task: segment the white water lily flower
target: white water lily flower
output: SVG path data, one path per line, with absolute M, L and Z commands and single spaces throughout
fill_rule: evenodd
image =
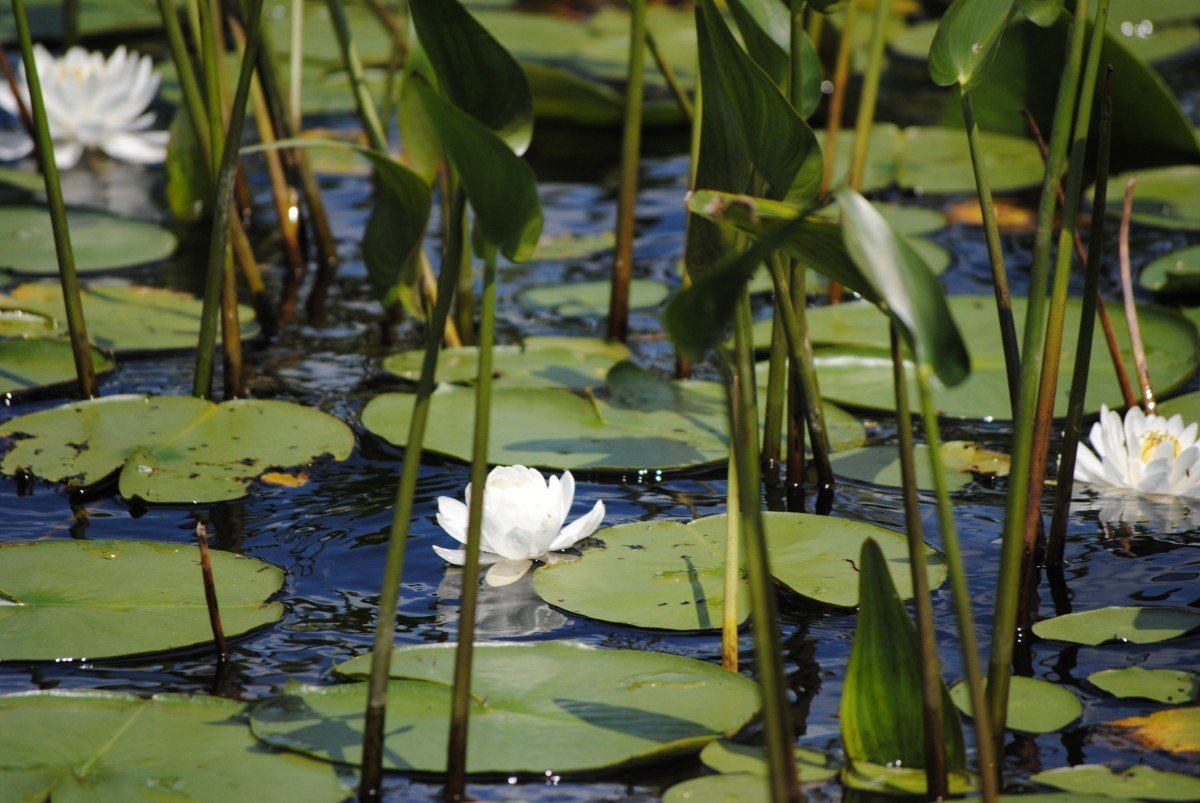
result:
M 1101 489 L 1128 489 L 1147 495 L 1200 498 L 1200 446 L 1196 442 L 1198 426 L 1195 422 L 1185 427 L 1181 416 L 1177 414 L 1168 419 L 1154 414 L 1147 415 L 1137 406 L 1127 412 L 1123 422 L 1119 413 L 1102 406 L 1100 420 L 1093 426 L 1089 436 L 1092 448 L 1079 444 L 1074 478 L 1078 482 L 1086 483 Z
M 79 47 L 71 47 L 62 58 L 56 58 L 40 45 L 35 45 L 34 53 L 57 164 L 61 169 L 71 168 L 79 161 L 85 148 L 100 149 L 116 160 L 144 164 L 159 163 L 165 159 L 168 131 L 149 131 L 155 114 L 145 111 L 156 95 L 160 78 L 153 70 L 151 57 L 134 55 L 120 45 L 107 60 L 99 53 L 91 53 Z M 33 151 L 33 142 L 22 128 L 0 132 L 0 160 L 20 159 Z M 7 82 L 0 81 L 0 107 L 15 118 L 19 115 L 16 99 Z M 27 109 L 30 102 L 22 65 L 18 80 Z
M 551 476 L 547 481 L 537 470 L 518 465 L 494 468 L 486 479 L 481 536 L 481 564 L 490 566 L 486 576 L 488 584 L 494 586 L 509 585 L 524 576 L 535 560 L 548 562 L 558 559 L 553 553 L 566 549 L 595 532 L 602 522 L 605 512 L 603 501 L 597 501 L 590 512 L 564 527 L 564 522 L 571 509 L 575 488 L 573 476 L 568 470 L 560 477 Z M 468 483 L 464 503 L 449 497 L 439 497 L 437 521 L 444 530 L 462 544 L 466 544 L 471 487 Z M 434 551 L 452 565 L 464 565 L 466 558 L 465 549 L 452 550 L 434 546 Z

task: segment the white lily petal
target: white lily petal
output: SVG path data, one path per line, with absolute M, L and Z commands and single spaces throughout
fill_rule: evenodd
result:
M 599 500 L 595 504 L 591 511 L 564 528 L 559 535 L 551 544 L 547 551 L 557 551 L 569 548 L 579 541 L 589 536 L 597 530 L 602 522 L 605 514 L 605 507 L 603 501 Z
M 157 132 L 147 132 L 143 134 L 122 133 L 111 137 L 100 145 L 101 149 L 112 158 L 131 163 L 140 164 L 155 164 L 162 163 L 166 156 L 166 143 L 157 144 L 154 138 L 146 135 Z
M 0 131 L 0 161 L 10 161 L 20 159 L 30 154 L 34 149 L 33 141 L 21 130 L 6 130 Z
M 442 496 L 437 498 L 438 511 L 436 519 L 439 525 L 458 542 L 465 544 L 467 539 L 468 509 L 465 504 L 449 497 Z
M 521 560 L 503 560 L 493 564 L 486 574 L 486 581 L 489 586 L 498 587 L 509 585 L 521 579 L 529 570 L 532 566 L 532 560 L 525 559 Z
M 56 165 L 61 170 L 66 170 L 72 168 L 80 161 L 83 151 L 83 145 L 76 142 L 66 142 L 54 141 L 54 152 Z
M 465 565 L 466 561 L 466 550 L 454 549 L 448 549 L 437 546 L 433 546 L 433 550 L 441 557 L 449 563 L 459 566 Z M 481 550 L 480 555 L 480 565 L 485 566 L 491 565 L 503 560 L 500 556 Z

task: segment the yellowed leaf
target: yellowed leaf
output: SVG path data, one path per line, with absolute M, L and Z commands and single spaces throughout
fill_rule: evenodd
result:
M 1164 751 L 1175 754 L 1185 754 L 1200 753 L 1200 705 L 1159 711 L 1147 716 L 1135 716 L 1107 723 L 1107 727 L 1118 731 L 1120 736 L 1127 738 L 1145 748 Z
M 998 476 L 1008 476 L 1010 468 L 1010 456 L 1004 453 L 991 450 L 977 443 L 966 441 L 948 441 L 942 445 L 941 450 L 943 460 L 947 468 L 951 470 Z
M 305 485 L 309 479 L 309 474 L 306 472 L 299 472 L 295 474 L 291 474 L 286 472 L 266 472 L 259 478 L 264 484 L 282 487 L 299 487 Z

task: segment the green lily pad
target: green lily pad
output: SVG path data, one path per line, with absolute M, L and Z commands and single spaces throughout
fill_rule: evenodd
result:
M 1028 733 L 1048 733 L 1061 730 L 1082 715 L 1082 705 L 1077 696 L 1064 687 L 1041 679 L 1018 676 L 1012 676 L 1006 721 L 1008 729 Z M 959 681 L 950 688 L 950 695 L 956 707 L 969 717 L 973 714 L 966 681 Z
M 89 487 L 119 472 L 119 490 L 124 497 L 151 503 L 206 503 L 240 498 L 246 494 L 249 481 L 271 468 L 302 465 L 326 454 L 343 461 L 354 447 L 353 433 L 343 422 L 325 413 L 279 400 L 232 400 L 219 405 L 192 397 L 110 396 L 36 412 L 0 423 L 0 437 L 18 437 L 0 464 L 0 470 L 10 475 L 23 470 L 45 480 Z
M 1111 641 L 1138 644 L 1156 643 L 1184 635 L 1200 627 L 1200 612 L 1185 608 L 1134 606 L 1112 606 L 1103 608 L 1058 616 L 1035 623 L 1032 630 L 1039 638 L 1094 646 Z
M 1129 666 L 1098 671 L 1088 675 L 1087 680 L 1100 689 L 1122 699 L 1146 699 L 1164 703 L 1175 704 L 1194 702 L 1200 699 L 1200 675 L 1186 670 L 1162 669 L 1149 669 L 1139 666 Z
M 518 304 L 526 308 L 552 308 L 557 315 L 565 317 L 582 317 L 607 315 L 609 308 L 611 283 L 607 280 L 587 282 L 576 282 L 558 285 L 540 285 L 528 288 L 520 292 L 517 297 Z M 632 279 L 629 289 L 629 308 L 635 310 L 656 307 L 666 298 L 670 290 L 663 282 L 647 279 Z
M 896 445 L 877 445 L 837 452 L 831 458 L 833 469 L 838 475 L 855 480 L 893 487 L 902 487 L 901 469 Z M 975 473 L 1006 475 L 1008 471 L 1008 456 L 984 449 L 977 444 L 961 441 L 943 443 L 941 449 L 949 489 L 955 492 L 972 482 Z M 929 446 L 923 443 L 915 445 L 913 453 L 918 490 L 934 490 L 934 484 Z
M 611 650 L 558 641 L 521 644 L 477 644 L 474 652 L 469 773 L 563 775 L 621 769 L 691 754 L 720 735 L 737 731 L 755 716 L 759 707 L 759 688 L 748 679 L 695 659 L 641 650 Z M 392 657 L 390 686 L 384 763 L 386 768 L 439 773 L 445 768 L 454 644 L 396 649 Z M 359 763 L 366 682 L 322 687 L 293 685 L 281 696 L 257 705 L 250 716 L 253 733 L 268 744 L 341 763 Z M 369 673 L 369 654 L 336 667 L 340 674 L 361 677 Z
M 1185 423 L 1200 421 L 1200 390 L 1172 398 L 1160 403 L 1157 411 L 1160 415 L 1168 417 L 1178 414 L 1182 416 Z M 1200 322 L 1200 315 L 1196 318 Z
M 771 800 L 770 787 L 763 776 L 742 773 L 704 776 L 687 780 L 669 787 L 663 794 L 662 799 L 663 803 L 681 803 L 693 801 L 697 803 L 767 803 Z
M 0 772 L 0 786 L 9 800 L 40 801 L 175 799 L 200 800 L 252 800 L 269 788 L 271 796 L 301 803 L 334 803 L 348 794 L 330 765 L 291 755 L 276 755 L 262 749 L 245 725 L 242 704 L 216 697 L 161 694 L 146 700 L 132 694 L 101 691 L 53 691 L 0 696 L 0 751 L 6 758 Z
M 602 232 L 583 235 L 565 234 L 554 236 L 542 235 L 531 261 L 571 261 L 580 260 L 614 248 L 616 240 L 614 232 L 610 229 Z
M 1118 771 L 1103 765 L 1084 765 L 1062 767 L 1033 774 L 1031 778 L 1035 782 L 1074 793 L 1098 796 L 1104 799 L 1119 797 L 1130 799 L 1158 801 L 1194 801 L 1200 798 L 1200 779 L 1178 773 L 1164 771 L 1145 766 L 1136 766 L 1124 771 Z
M 0 661 L 82 660 L 175 649 L 211 641 L 212 635 L 195 545 L 136 541 L 95 541 L 61 540 L 0 544 Z M 263 601 L 282 589 L 284 572 L 265 562 L 215 550 L 211 556 L 224 632 L 231 637 L 278 620 L 284 612 L 281 603 Z
M 854 408 L 893 412 L 895 401 L 890 391 L 882 394 L 878 389 L 891 387 L 892 371 L 886 319 L 869 303 L 847 303 L 810 310 L 808 320 L 823 398 Z M 949 296 L 949 308 L 967 345 L 972 367 L 968 379 L 949 390 L 934 382 L 937 407 L 941 415 L 952 418 L 1010 420 L 1007 385 L 993 298 L 989 296 Z M 1197 368 L 1197 332 L 1192 323 L 1173 310 L 1149 305 L 1139 305 L 1139 317 L 1149 364 L 1158 394 L 1165 396 L 1185 384 Z M 1104 338 L 1095 338 L 1084 410 L 1095 413 L 1103 403 L 1117 409 L 1123 406 L 1123 398 L 1112 369 Z M 1076 297 L 1067 302 L 1063 356 L 1055 408 L 1056 417 L 1065 415 L 1074 358 L 1073 333 L 1077 332 L 1081 305 Z M 1118 304 L 1109 305 L 1118 342 L 1129 343 L 1123 310 Z M 1018 332 L 1024 324 L 1025 300 L 1013 298 L 1013 310 Z M 769 322 L 756 324 L 756 344 L 769 342 Z M 1133 355 L 1123 347 L 1125 366 L 1136 383 Z M 917 398 L 916 382 L 910 383 L 910 398 Z
M 885 188 L 895 183 L 899 158 L 902 146 L 903 133 L 899 127 L 890 123 L 875 123 L 872 128 L 869 137 L 867 160 L 862 181 L 861 191 L 868 192 Z M 843 129 L 839 131 L 830 185 L 835 186 L 847 184 L 854 145 L 854 131 Z M 823 154 L 828 151 L 827 131 L 822 129 L 814 132 Z
M 130 267 L 166 259 L 175 251 L 177 241 L 171 233 L 155 224 L 123 218 L 111 214 L 90 210 L 74 209 L 68 211 L 68 223 L 77 271 L 83 273 Z M 6 206 L 0 220 L 0 242 L 6 243 L 0 258 L 0 269 L 24 274 L 58 275 L 58 264 L 48 210 L 38 206 Z
M 7 309 L 0 306 L 0 338 L 51 336 L 58 334 L 58 322 L 50 317 L 31 310 L 17 308 Z
M 1180 249 L 1153 260 L 1144 267 L 1138 277 L 1139 284 L 1148 291 L 1166 294 L 1200 292 L 1200 245 Z
M 161 288 L 97 282 L 81 286 L 81 300 L 89 338 L 95 344 L 118 353 L 140 353 L 196 348 L 202 301 L 189 294 Z M 0 298 L 0 310 L 20 308 L 33 311 L 52 318 L 58 330 L 66 332 L 66 315 L 60 286 L 56 283 L 28 283 L 16 286 Z M 242 339 L 249 340 L 260 333 L 251 307 L 240 305 L 238 310 Z
M 841 772 L 841 781 L 847 788 L 867 792 L 903 796 L 924 796 L 927 788 L 924 769 L 916 768 L 884 766 L 864 761 L 852 761 Z M 979 790 L 978 776 L 959 770 L 953 770 L 948 773 L 949 793 L 954 796 L 966 795 Z
M 76 371 L 73 352 L 69 340 L 62 338 L 37 337 L 31 338 L 0 339 L 0 397 L 15 395 L 72 383 L 76 381 Z M 91 351 L 93 368 L 97 376 L 111 372 L 116 366 L 111 356 L 93 347 Z
M 685 524 L 673 521 L 634 522 L 601 530 L 593 536 L 605 545 L 585 548 L 581 560 L 540 566 L 534 573 L 534 588 L 544 600 L 565 610 L 597 619 L 649 628 L 676 630 L 706 630 L 720 628 L 724 601 L 724 548 L 726 516 L 716 514 Z M 905 537 L 899 533 L 861 522 L 807 514 L 766 512 L 764 518 L 773 575 L 788 591 L 818 602 L 841 607 L 854 607 L 858 601 L 858 558 L 862 541 L 874 537 L 884 550 L 891 575 L 904 599 L 912 596 Z M 947 575 L 943 559 L 933 549 L 927 549 L 931 589 L 941 585 Z M 739 585 L 739 622 L 749 616 L 748 586 L 743 577 Z
M 966 133 L 961 129 L 946 127 L 912 127 L 905 129 L 895 181 L 901 186 L 925 194 L 959 193 L 973 191 L 975 187 L 974 173 Z M 1043 162 L 1035 144 L 1029 139 L 984 131 L 980 134 L 985 166 L 994 192 L 1008 192 L 1040 185 L 1044 171 Z
M 1124 198 L 1123 188 L 1130 177 L 1136 174 L 1137 180 L 1132 203 L 1131 220 L 1137 224 L 1166 229 L 1200 231 L 1200 193 L 1195 192 L 1200 183 L 1200 165 L 1178 165 L 1139 171 L 1134 174 L 1124 174 L 1110 179 L 1110 186 L 1123 189 L 1108 196 L 1106 211 L 1109 216 L 1119 219 L 1122 213 Z
M 578 389 L 603 386 L 608 372 L 615 364 L 629 356 L 628 350 L 623 344 L 588 338 L 542 336 L 526 338 L 522 346 L 498 346 L 494 348 L 493 375 L 500 387 L 548 387 Z M 443 349 L 439 356 L 436 378 L 439 382 L 474 383 L 477 373 L 477 347 L 458 347 Z M 383 369 L 415 383 L 420 375 L 424 349 L 417 349 L 389 356 L 383 360 Z
M 726 740 L 718 740 L 706 745 L 699 756 L 701 762 L 712 770 L 726 775 L 745 774 L 765 778 L 769 774 L 764 749 L 758 746 L 734 743 Z M 836 777 L 838 770 L 830 756 L 819 751 L 799 747 L 794 750 L 799 777 L 802 783 L 816 783 Z

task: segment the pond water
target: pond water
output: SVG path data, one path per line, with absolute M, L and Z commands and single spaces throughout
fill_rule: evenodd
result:
M 0 541 L 119 538 L 191 542 L 196 521 L 206 521 L 214 546 L 266 560 L 287 570 L 283 621 L 233 641 L 231 664 L 222 678 L 214 678 L 212 654 L 202 649 L 117 661 L 0 664 L 0 693 L 59 688 L 208 693 L 250 701 L 273 695 L 288 681 L 332 682 L 331 665 L 367 651 L 371 640 L 392 504 L 402 453 L 364 430 L 357 419 L 366 400 L 398 384 L 382 375 L 379 315 L 355 251 L 369 208 L 369 181 L 359 177 L 327 177 L 322 180 L 344 261 L 330 298 L 327 327 L 292 326 L 274 343 L 253 345 L 247 352 L 247 386 L 256 397 L 291 399 L 323 409 L 351 423 L 359 442 L 346 463 L 319 462 L 304 488 L 257 487 L 245 501 L 195 509 L 170 506 L 138 509 L 103 491 L 81 498 L 44 483 L 28 486 L 0 477 Z M 1041 581 L 1039 615 L 1125 604 L 1200 606 L 1200 528 L 1174 533 L 1146 526 L 1114 531 L 1086 508 L 1072 516 L 1066 570 L 1059 582 Z M 1164 645 L 1079 647 L 1037 641 L 1028 647 L 1027 665 L 1034 676 L 1073 687 L 1084 703 L 1084 716 L 1062 733 L 1009 737 L 1005 757 L 1015 789 L 1034 771 L 1071 764 L 1132 760 L 1092 734 L 1094 724 L 1154 708 L 1105 696 L 1083 682 L 1090 671 L 1121 666 L 1188 668 L 1200 665 L 1200 637 Z M 839 753 L 837 707 L 855 624 L 854 614 L 782 599 L 783 641 L 803 745 Z M 396 637 L 400 645 L 454 640 L 460 580 L 429 547 L 450 544 L 434 520 L 436 496 L 461 497 L 468 467 L 431 456 L 422 468 Z M 615 197 L 616 136 L 558 129 L 534 148 L 548 233 L 597 233 L 612 229 Z M 538 599 L 527 576 L 514 586 L 483 591 L 478 636 L 504 640 L 572 639 L 599 646 L 658 650 L 719 662 L 719 636 L 669 634 L 594 622 L 553 608 Z M 577 472 L 576 516 L 602 498 L 608 509 L 605 526 L 653 518 L 685 520 L 725 510 L 724 469 L 669 475 L 602 475 Z M 675 266 L 682 248 L 685 137 L 671 135 L 648 142 L 639 204 L 636 275 L 676 283 Z M 972 484 L 954 497 L 979 632 L 989 629 L 1003 509 L 1003 490 Z M 596 782 L 524 779 L 521 784 L 472 784 L 471 792 L 483 799 L 580 800 L 651 800 L 672 782 L 701 773 L 698 761 L 688 761 Z M 576 262 L 501 268 L 499 342 L 534 333 L 603 335 L 599 319 L 561 320 L 548 313 L 522 313 L 511 302 L 517 291 L 539 282 L 606 277 L 607 255 Z M 78 167 L 75 192 L 122 212 L 159 217 L 162 183 L 154 171 L 105 163 L 99 178 Z M 103 393 L 189 391 L 193 359 L 180 355 L 124 361 L 102 384 Z M 944 280 L 953 293 L 991 292 L 981 230 L 953 226 L 931 237 L 954 255 Z M 902 501 L 898 491 L 844 481 L 833 500 L 832 515 L 902 528 Z M 633 351 L 640 363 L 667 370 L 674 355 L 652 311 L 632 315 Z M 949 680 L 962 678 L 949 587 L 934 592 L 940 651 Z M 880 116 L 903 124 L 921 122 L 922 104 L 908 102 L 913 86 L 888 73 Z M 195 266 L 179 255 L 167 266 L 121 273 L 131 281 L 197 290 Z M 1187 236 L 1135 228 L 1135 267 L 1188 241 Z M 1187 66 L 1166 73 L 1194 122 L 1200 119 L 1200 90 Z M 1005 237 L 1015 292 L 1024 292 L 1030 237 Z M 1008 435 L 1000 425 L 951 425 L 945 436 L 975 438 L 1005 449 Z M 436 795 L 439 786 L 396 777 L 387 786 L 393 800 L 423 799 Z M 1159 768 L 1196 772 L 1184 759 L 1154 753 L 1139 759 Z M 13 404 L 0 411 L 0 420 L 59 403 L 50 399 Z M 937 544 L 936 512 L 929 495 L 922 497 L 927 538 Z M 887 198 L 941 208 L 956 198 L 921 199 L 894 192 Z M 401 324 L 399 346 L 415 347 L 421 339 L 419 327 Z M 872 419 L 870 434 L 885 443 L 895 427 L 886 419 Z M 259 237 L 260 253 L 279 265 L 275 241 Z M 587 161 L 568 156 L 581 142 L 595 144 Z M 837 799 L 839 786 L 815 790 L 816 799 Z M 353 121 L 327 118 L 313 122 L 347 128 Z M 259 184 L 260 207 L 268 210 L 267 188 Z M 745 632 L 742 655 L 749 656 L 753 644 Z M 712 365 L 700 365 L 697 372 L 715 376 Z

